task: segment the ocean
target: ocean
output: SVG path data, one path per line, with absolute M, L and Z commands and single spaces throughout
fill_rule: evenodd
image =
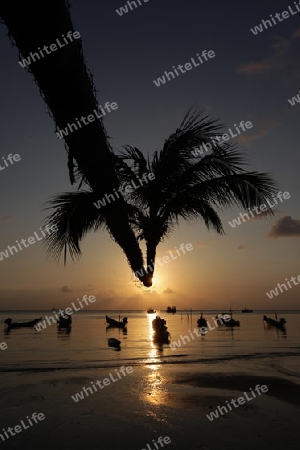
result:
M 241 322 L 240 328 L 232 329 L 221 327 L 208 331 L 205 336 L 198 337 L 192 332 L 197 325 L 197 320 L 202 311 L 193 311 L 191 315 L 184 311 L 169 315 L 164 311 L 159 312 L 160 317 L 166 319 L 168 330 L 171 335 L 171 344 L 179 340 L 182 346 L 173 350 L 170 345 L 157 345 L 152 342 L 152 321 L 155 315 L 149 315 L 144 311 L 122 311 L 119 316 L 128 318 L 127 332 L 114 328 L 108 330 L 105 321 L 105 314 L 118 320 L 120 311 L 78 311 L 72 315 L 73 324 L 70 333 L 58 330 L 56 324 L 49 325 L 43 330 L 39 332 L 33 328 L 13 329 L 7 332 L 4 324 L 2 341 L 7 344 L 7 350 L 0 350 L 0 372 L 101 368 L 119 367 L 123 365 L 139 366 L 169 364 L 212 364 L 224 361 L 233 361 L 255 359 L 259 358 L 264 363 L 272 364 L 272 357 L 283 357 L 285 361 L 285 370 L 293 370 L 293 365 L 300 354 L 300 313 L 296 311 L 283 311 L 277 315 L 286 319 L 286 333 L 274 328 L 266 329 L 262 321 L 263 313 L 274 318 L 274 312 L 261 311 L 250 314 L 233 313 L 233 317 Z M 7 317 L 11 317 L 14 321 L 26 321 L 42 316 L 53 316 L 52 311 L 1 311 L 0 318 L 2 324 Z M 110 336 L 121 340 L 121 349 L 117 350 L 108 346 L 107 340 Z M 213 318 L 219 311 L 203 311 L 205 317 L 209 322 L 211 327 L 215 326 Z M 190 336 L 190 343 L 187 338 L 184 345 L 180 339 L 181 334 Z M 297 364 L 294 369 L 300 371 Z

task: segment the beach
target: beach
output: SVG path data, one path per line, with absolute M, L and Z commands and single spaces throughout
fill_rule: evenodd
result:
M 90 449 L 118 449 L 122 447 L 136 449 L 155 450 L 154 444 L 159 436 L 169 436 L 171 442 L 166 448 L 198 450 L 218 450 L 264 448 L 278 450 L 284 446 L 290 450 L 299 448 L 298 435 L 300 396 L 300 385 L 295 383 L 299 375 L 287 366 L 284 357 L 267 362 L 270 368 L 280 364 L 287 375 L 278 376 L 278 369 L 269 369 L 259 360 L 227 362 L 208 365 L 170 365 L 153 364 L 142 367 L 135 367 L 131 374 L 76 403 L 71 396 L 96 380 L 108 376 L 109 369 L 29 371 L 2 374 L 1 396 L 4 400 L 5 417 L 2 422 L 2 427 L 14 426 L 24 417 L 34 412 L 45 414 L 45 420 L 15 436 L 7 439 L 3 446 L 9 448 L 29 447 L 35 449 L 71 448 L 80 450 L 85 444 Z M 228 400 L 239 397 L 244 391 L 258 384 L 265 384 L 270 389 L 267 393 L 210 422 L 206 415 Z
M 300 398 L 299 376 L 300 372 L 299 333 L 300 313 L 284 312 L 288 328 L 284 331 L 264 326 L 261 312 L 249 315 L 233 314 L 242 324 L 239 328 L 211 327 L 205 335 L 199 337 L 188 330 L 193 330 L 200 312 L 171 314 L 162 313 L 171 334 L 171 344 L 177 342 L 177 346 L 154 344 L 152 322 L 154 316 L 143 311 L 123 311 L 122 316 L 128 317 L 127 331 L 107 327 L 105 320 L 106 314 L 117 319 L 118 315 L 112 311 L 87 311 L 83 310 L 73 312 L 72 330 L 59 330 L 54 323 L 39 331 L 35 329 L 19 329 L 4 333 L 3 340 L 8 347 L 1 352 L 0 368 L 1 374 L 1 395 L 4 414 L 1 423 L 0 441 L 4 448 L 60 449 L 64 448 L 81 449 L 86 445 L 91 449 L 118 449 L 122 447 L 139 450 L 179 449 L 200 450 L 222 450 L 263 448 L 279 450 L 284 446 L 292 450 L 300 447 L 297 441 Z M 0 313 L 1 322 L 8 316 L 28 318 L 47 316 L 46 311 L 16 312 Z M 122 341 L 120 349 L 110 348 L 107 341 L 112 336 Z M 10 436 L 9 429 L 21 424 L 22 430 Z M 157 440 L 169 437 L 171 442 L 162 447 Z M 214 311 L 203 314 L 213 324 Z M 34 422 L 35 413 L 45 415 L 44 420 Z M 258 394 L 257 386 L 267 386 L 267 392 Z M 242 397 L 247 400 L 235 407 L 237 399 Z

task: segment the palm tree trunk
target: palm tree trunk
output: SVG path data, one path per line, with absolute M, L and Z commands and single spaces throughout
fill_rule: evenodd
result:
M 147 254 L 147 273 L 146 275 L 144 284 L 148 286 L 148 287 L 152 285 L 152 281 L 154 273 L 155 268 L 155 264 L 156 250 L 158 244 L 155 241 L 151 240 L 147 240 L 146 244 Z
M 49 109 L 49 113 L 58 128 L 63 129 L 69 124 L 75 124 L 76 120 L 94 113 L 98 106 L 92 77 L 85 65 L 82 50 L 81 39 L 75 39 L 67 45 L 41 58 L 30 64 L 29 70 L 33 75 L 41 94 Z M 31 53 L 36 53 L 45 46 L 55 44 L 58 38 L 62 43 L 62 35 L 66 36 L 69 31 L 74 32 L 69 10 L 69 4 L 67 0 L 44 0 L 41 7 L 34 0 L 1 0 L 0 9 L 0 16 L 8 28 L 10 38 L 20 51 L 22 57 L 27 58 Z M 70 160 L 75 159 L 79 169 L 95 193 L 101 198 L 106 194 L 112 193 L 114 188 L 118 189 L 118 179 L 115 167 L 113 155 L 102 120 L 96 120 L 71 133 L 64 137 Z M 143 265 L 143 256 L 136 238 L 129 223 L 125 201 L 121 197 L 107 208 L 107 226 L 110 233 L 123 250 L 132 269 L 137 272 Z

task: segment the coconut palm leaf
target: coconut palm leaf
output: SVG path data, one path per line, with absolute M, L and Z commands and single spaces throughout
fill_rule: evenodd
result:
M 125 147 L 124 145 L 124 150 L 120 152 L 119 157 L 123 159 L 124 160 L 131 160 L 133 163 L 133 172 L 137 174 L 140 178 L 143 174 L 148 172 L 149 170 L 148 164 L 146 159 L 141 151 L 135 147 L 129 146 L 131 145 L 126 145 Z
M 105 217 L 105 213 L 103 209 L 97 209 L 94 204 L 98 199 L 93 192 L 83 191 L 59 194 L 50 200 L 46 209 L 56 209 L 46 218 L 45 225 L 49 227 L 55 227 L 56 232 L 47 235 L 43 242 L 49 254 L 58 260 L 64 252 L 65 264 L 67 251 L 70 255 L 72 259 L 78 259 L 81 255 L 80 242 L 87 233 L 91 231 L 97 231 L 101 228 L 104 228 L 106 224 Z
M 152 161 L 147 167 L 155 176 L 154 180 L 134 191 L 129 197 L 130 203 L 136 207 L 136 211 L 131 215 L 132 224 L 136 232 L 139 230 L 138 238 L 146 241 L 147 251 L 147 266 L 155 260 L 156 247 L 165 237 L 169 236 L 181 219 L 189 221 L 202 219 L 207 229 L 212 228 L 219 234 L 225 234 L 219 213 L 233 206 L 238 206 L 244 209 L 255 207 L 272 199 L 272 195 L 278 190 L 278 186 L 269 174 L 252 171 L 246 171 L 247 159 L 231 142 L 221 142 L 212 147 L 211 154 L 194 156 L 193 151 L 195 147 L 211 141 L 223 127 L 219 122 L 201 113 L 189 111 L 179 128 L 167 139 L 161 151 L 156 151 Z M 139 165 L 142 160 L 142 153 L 139 149 L 126 147 L 122 155 L 122 159 L 131 160 L 134 167 Z M 268 205 L 264 215 L 273 215 L 274 211 Z M 148 271 L 149 283 L 153 275 L 154 264 L 152 263 L 153 271 Z M 132 175 L 129 170 L 126 176 Z

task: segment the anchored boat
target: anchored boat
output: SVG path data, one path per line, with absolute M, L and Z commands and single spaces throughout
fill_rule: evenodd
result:
M 230 314 L 230 318 L 229 320 L 225 320 L 224 318 L 225 314 L 218 314 L 216 317 L 217 321 L 219 326 L 223 326 L 231 328 L 238 327 L 240 327 L 240 321 L 233 319 L 232 315 L 232 311 L 230 307 L 230 311 L 229 316 Z
M 106 314 L 106 321 L 109 325 L 110 327 L 121 328 L 125 328 L 128 322 L 127 316 L 122 319 L 122 321 L 118 321 L 109 317 Z
M 8 318 L 3 322 L 7 325 L 8 329 L 14 328 L 33 327 L 40 321 L 42 320 L 42 317 L 38 318 L 28 322 L 13 322 L 11 318 Z
M 276 320 L 269 318 L 265 315 L 263 316 L 263 320 L 267 325 L 275 327 L 282 330 L 286 330 L 285 329 L 286 320 L 284 318 L 280 318 L 278 322 L 277 317 L 277 315 L 275 315 Z
M 205 318 L 203 317 L 203 313 L 201 313 L 201 315 L 197 321 L 198 327 L 207 327 L 207 322 Z
M 63 310 L 59 317 L 57 320 L 57 324 L 58 328 L 64 328 L 68 329 L 71 328 L 72 324 L 72 319 L 71 315 L 64 314 Z
M 153 341 L 156 343 L 167 344 L 170 342 L 170 334 L 167 330 L 166 324 L 166 320 L 163 319 L 157 316 L 152 322 L 152 326 L 154 331 Z
M 121 342 L 121 341 L 115 338 L 108 338 L 108 345 L 111 347 L 120 348 Z

